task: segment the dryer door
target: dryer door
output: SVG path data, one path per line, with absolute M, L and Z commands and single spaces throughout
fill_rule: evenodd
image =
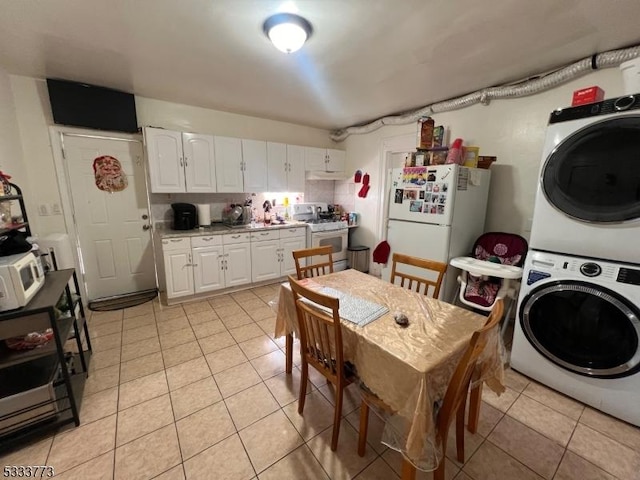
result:
M 591 283 L 567 280 L 548 283 L 533 290 L 521 303 L 519 315 L 522 328 L 528 340 L 542 355 L 563 368 L 582 375 L 599 378 L 612 378 L 628 376 L 640 370 L 640 311 L 631 302 L 612 291 Z
M 583 221 L 600 223 L 621 222 L 640 218 L 640 115 L 628 115 L 595 123 L 575 132 L 558 145 L 548 158 L 543 168 L 541 179 L 543 192 L 552 205 L 569 216 Z

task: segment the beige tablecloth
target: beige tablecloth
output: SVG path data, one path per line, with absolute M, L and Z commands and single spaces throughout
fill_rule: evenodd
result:
M 425 470 L 433 470 L 442 456 L 442 451 L 435 443 L 434 411 L 442 400 L 454 370 L 474 331 L 482 327 L 486 320 L 483 316 L 396 286 L 355 270 L 347 270 L 312 279 L 320 286 L 325 286 L 389 307 L 388 313 L 363 328 L 342 319 L 344 358 L 356 366 L 358 376 L 364 384 L 397 413 L 387 419 L 382 442 L 404 454 L 416 467 Z M 481 377 L 496 394 L 504 391 L 503 382 L 502 344 L 496 328 L 481 361 Z M 278 295 L 275 336 L 279 337 L 297 331 L 297 318 L 291 290 L 284 284 Z M 397 325 L 393 317 L 394 312 L 402 312 L 408 316 L 410 323 L 405 329 Z

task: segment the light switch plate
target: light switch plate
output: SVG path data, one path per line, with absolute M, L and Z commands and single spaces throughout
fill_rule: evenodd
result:
M 43 203 L 38 205 L 38 212 L 40 216 L 48 216 L 50 215 L 49 211 L 49 207 L 48 205 Z
M 61 215 L 62 213 L 62 211 L 59 203 L 55 202 L 56 203 L 53 203 L 51 207 L 52 207 L 51 210 L 52 215 Z

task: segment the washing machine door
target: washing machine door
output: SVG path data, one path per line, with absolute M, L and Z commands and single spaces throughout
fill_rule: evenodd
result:
M 640 115 L 627 115 L 612 118 L 595 123 L 575 132 L 558 145 L 548 157 L 543 167 L 541 178 L 543 193 L 552 205 L 569 216 L 582 221 L 604 223 L 622 222 L 640 218 Z
M 567 280 L 547 283 L 533 290 L 522 301 L 519 314 L 522 329 L 529 342 L 546 358 L 563 368 L 581 375 L 599 378 L 614 378 L 628 376 L 640 370 L 640 312 L 636 306 L 613 291 L 591 283 Z

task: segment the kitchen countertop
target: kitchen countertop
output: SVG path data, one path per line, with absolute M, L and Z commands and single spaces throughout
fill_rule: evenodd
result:
M 215 224 L 209 227 L 205 227 L 191 230 L 175 230 L 168 228 L 160 227 L 156 227 L 156 232 L 160 238 L 194 237 L 212 235 L 219 235 L 231 233 L 240 233 L 265 230 L 271 230 L 289 228 L 306 228 L 307 223 L 301 222 L 290 221 L 283 224 L 273 224 L 266 226 L 262 223 L 257 223 L 252 227 L 251 225 L 231 227 L 226 226 L 222 224 Z

